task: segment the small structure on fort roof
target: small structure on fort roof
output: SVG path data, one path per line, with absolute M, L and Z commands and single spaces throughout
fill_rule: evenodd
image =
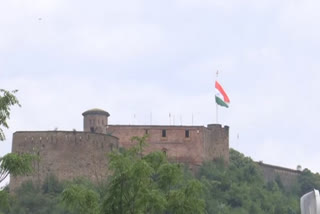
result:
M 131 138 L 134 136 L 141 136 L 148 134 L 146 153 L 159 150 L 165 152 L 170 160 L 188 164 L 192 167 L 200 164 L 205 161 L 221 158 L 228 162 L 229 158 L 229 126 L 222 127 L 220 124 L 209 124 L 207 127 L 203 126 L 179 126 L 157 125 L 112 125 L 108 124 L 109 113 L 100 109 L 91 109 L 83 113 L 83 132 L 69 131 L 18 131 L 13 134 L 12 152 L 38 154 L 40 158 L 35 164 L 35 172 L 29 176 L 24 176 L 12 177 L 10 183 L 10 189 L 16 189 L 24 180 L 31 180 L 40 186 L 50 174 L 54 174 L 60 180 L 65 180 L 72 179 L 76 177 L 85 177 L 97 183 L 108 175 L 108 162 L 106 154 L 114 149 L 121 147 L 127 148 L 132 146 Z
M 110 115 L 109 113 L 103 110 L 96 108 L 94 109 L 93 109 L 86 111 L 82 114 L 84 118 L 83 124 L 83 128 L 84 132 L 98 133 L 105 134 L 107 133 L 106 127 L 108 126 L 108 118 Z

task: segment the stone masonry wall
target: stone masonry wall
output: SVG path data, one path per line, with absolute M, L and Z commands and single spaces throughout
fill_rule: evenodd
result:
M 258 162 L 258 164 L 260 167 L 263 173 L 263 176 L 266 182 L 276 181 L 275 180 L 277 176 L 279 176 L 281 181 L 285 188 L 289 188 L 296 184 L 298 180 L 298 177 L 301 172 L 300 171 L 272 165 L 261 163 L 263 162 Z
M 11 177 L 10 182 L 10 189 L 15 190 L 24 180 L 32 180 L 40 185 L 48 175 L 53 174 L 60 180 L 68 180 L 78 177 L 86 177 L 94 182 L 98 182 L 108 174 L 107 167 L 107 158 L 106 154 L 113 149 L 118 147 L 118 140 L 116 137 L 86 132 L 49 131 L 44 131 L 42 132 L 36 131 L 34 132 L 17 132 L 13 134 L 12 152 L 21 153 L 27 153 L 38 154 L 41 160 L 33 162 L 35 170 L 31 176 L 25 176 Z
M 227 126 L 223 127 L 219 124 L 210 124 L 206 130 L 205 128 L 204 137 L 204 161 L 208 161 L 216 159 L 221 158 L 227 163 L 229 162 L 229 127 Z
M 121 125 L 109 125 L 107 132 L 119 138 L 119 145 L 128 148 L 133 145 L 130 139 L 134 136 L 142 136 L 146 134 L 149 136 L 147 140 L 148 145 L 145 149 L 145 154 L 153 151 L 165 151 L 169 159 L 173 161 L 194 164 L 201 164 L 203 159 L 203 131 L 204 127 L 200 126 L 143 126 Z M 162 131 L 166 129 L 166 137 L 162 137 Z M 187 129 L 189 132 L 189 137 L 185 137 Z
M 221 125 L 211 125 L 207 128 L 203 126 L 143 126 L 121 125 L 109 125 L 108 128 L 107 133 L 115 136 L 119 138 L 119 145 L 127 148 L 132 146 L 131 137 L 136 136 L 142 136 L 145 134 L 149 134 L 148 143 L 149 145 L 145 151 L 147 153 L 160 150 L 165 151 L 169 159 L 174 161 L 181 162 L 193 165 L 200 165 L 203 161 L 207 161 L 219 158 L 223 158 L 227 163 L 229 158 L 229 138 L 228 127 L 221 127 Z M 162 130 L 166 130 L 166 137 L 162 137 Z M 189 137 L 186 137 L 186 131 L 189 130 Z

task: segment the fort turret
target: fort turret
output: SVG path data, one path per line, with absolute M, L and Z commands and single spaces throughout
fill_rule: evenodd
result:
M 95 109 L 91 109 L 86 111 L 82 114 L 84 117 L 84 124 L 83 122 L 84 128 L 84 132 L 100 133 L 105 134 L 107 133 L 106 128 L 107 130 L 108 122 L 108 118 L 110 115 L 109 113 L 103 110 L 96 108 Z

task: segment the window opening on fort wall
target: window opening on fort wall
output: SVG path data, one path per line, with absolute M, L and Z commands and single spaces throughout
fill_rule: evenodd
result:
M 148 135 L 149 134 L 149 130 L 147 129 L 145 129 L 145 134 Z
M 90 130 L 93 134 L 94 132 L 94 127 L 90 127 Z
M 166 130 L 162 130 L 162 136 L 163 138 L 167 137 L 166 132 Z
M 189 130 L 185 130 L 185 137 L 188 138 L 190 137 L 190 133 Z

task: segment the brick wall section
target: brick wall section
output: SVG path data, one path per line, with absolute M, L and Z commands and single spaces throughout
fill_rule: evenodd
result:
M 35 170 L 32 176 L 25 176 L 11 177 L 10 182 L 10 189 L 14 190 L 25 180 L 31 180 L 40 185 L 49 174 L 55 174 L 59 180 L 69 180 L 78 177 L 86 177 L 94 182 L 98 182 L 107 175 L 107 159 L 106 154 L 114 148 L 118 148 L 118 140 L 116 137 L 86 132 L 49 131 L 45 131 L 41 132 L 37 131 L 34 132 L 17 132 L 13 134 L 12 152 L 21 153 L 28 153 L 39 154 L 40 161 L 34 161 L 34 166 Z
M 205 133 L 204 146 L 204 160 L 207 161 L 213 160 L 218 158 L 222 158 L 227 164 L 229 161 L 229 127 L 227 126 L 223 126 L 219 124 L 209 124 L 207 128 L 204 133 Z
M 276 177 L 279 176 L 285 188 L 289 188 L 296 184 L 298 180 L 298 176 L 299 176 L 301 172 L 300 171 L 272 165 L 261 163 L 263 162 L 258 162 L 259 165 L 263 173 L 263 176 L 266 182 L 275 181 Z
M 208 128 L 201 126 L 144 126 L 122 125 L 109 125 L 107 131 L 108 134 L 115 136 L 119 139 L 119 145 L 123 147 L 128 148 L 133 145 L 130 139 L 134 136 L 142 136 L 148 132 L 149 137 L 147 142 L 148 146 L 144 152 L 147 153 L 154 151 L 165 151 L 169 159 L 173 161 L 181 162 L 193 165 L 200 165 L 203 161 L 215 159 L 221 157 L 228 161 L 229 156 L 228 129 L 227 127 L 223 128 L 219 125 L 212 125 Z M 166 137 L 162 137 L 162 130 L 166 130 Z M 189 130 L 189 138 L 185 138 L 186 130 Z

